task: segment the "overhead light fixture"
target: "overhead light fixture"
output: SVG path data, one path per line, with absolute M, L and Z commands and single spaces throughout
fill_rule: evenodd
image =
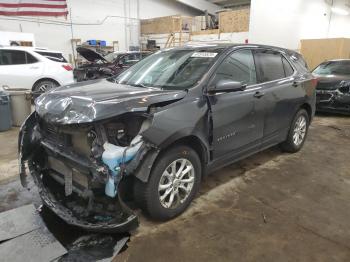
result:
M 349 12 L 346 10 L 342 8 L 334 7 L 331 8 L 331 9 L 333 13 L 340 15 L 344 15 L 345 16 L 349 15 Z

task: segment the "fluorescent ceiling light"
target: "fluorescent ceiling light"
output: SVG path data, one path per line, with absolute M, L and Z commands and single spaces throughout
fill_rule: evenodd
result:
M 349 15 L 349 12 L 346 10 L 341 8 L 333 7 L 331 9 L 333 13 L 340 15 Z

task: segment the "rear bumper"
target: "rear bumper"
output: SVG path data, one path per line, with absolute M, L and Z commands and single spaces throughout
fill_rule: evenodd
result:
M 67 71 L 56 75 L 58 83 L 62 86 L 65 85 L 69 85 L 74 83 L 75 82 L 73 74 L 73 71 Z

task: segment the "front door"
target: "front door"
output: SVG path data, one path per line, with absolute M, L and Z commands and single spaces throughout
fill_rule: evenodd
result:
M 263 134 L 264 114 L 264 105 L 260 101 L 259 91 L 260 87 L 257 85 L 257 80 L 254 60 L 252 51 L 248 49 L 243 49 L 232 52 L 219 66 L 208 86 L 213 87 L 222 79 L 236 81 L 246 84 L 247 88 L 243 91 L 239 91 L 227 93 L 218 93 L 209 97 L 210 105 L 212 114 L 213 134 L 213 158 L 216 159 L 226 156 L 232 156 L 252 150 L 259 146 Z

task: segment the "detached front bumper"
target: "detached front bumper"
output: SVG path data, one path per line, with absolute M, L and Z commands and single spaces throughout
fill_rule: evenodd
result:
M 42 148 L 41 145 L 41 138 L 35 133 L 35 127 L 37 124 L 35 113 L 29 116 L 22 126 L 20 132 L 18 149 L 19 153 L 20 175 L 22 186 L 27 187 L 27 176 L 25 167 L 25 163 L 27 163 L 29 171 L 38 189 L 41 198 L 44 204 L 68 224 L 82 228 L 89 231 L 111 233 L 116 233 L 125 232 L 133 229 L 138 226 L 138 218 L 125 204 L 119 196 L 113 201 L 116 201 L 120 210 L 118 210 L 118 214 L 123 214 L 109 221 L 97 220 L 93 223 L 84 218 L 78 217 L 57 198 L 50 188 L 43 183 L 43 177 L 46 175 L 41 172 L 41 168 L 36 165 L 35 158 Z
M 118 194 L 118 200 L 123 208 L 123 212 L 126 216 L 125 220 L 118 223 L 93 223 L 80 219 L 76 218 L 69 209 L 62 205 L 48 189 L 48 188 L 44 186 L 40 178 L 40 174 L 34 170 L 34 168 L 29 162 L 28 165 L 30 172 L 33 177 L 34 181 L 38 188 L 40 196 L 44 204 L 58 216 L 68 224 L 82 228 L 88 231 L 98 232 L 113 233 L 117 233 L 126 232 L 130 230 L 135 229 L 138 225 L 138 219 L 119 197 Z
M 317 90 L 316 93 L 316 110 L 319 112 L 332 112 L 349 114 L 350 112 L 350 93 L 341 92 L 338 88 L 334 90 Z

